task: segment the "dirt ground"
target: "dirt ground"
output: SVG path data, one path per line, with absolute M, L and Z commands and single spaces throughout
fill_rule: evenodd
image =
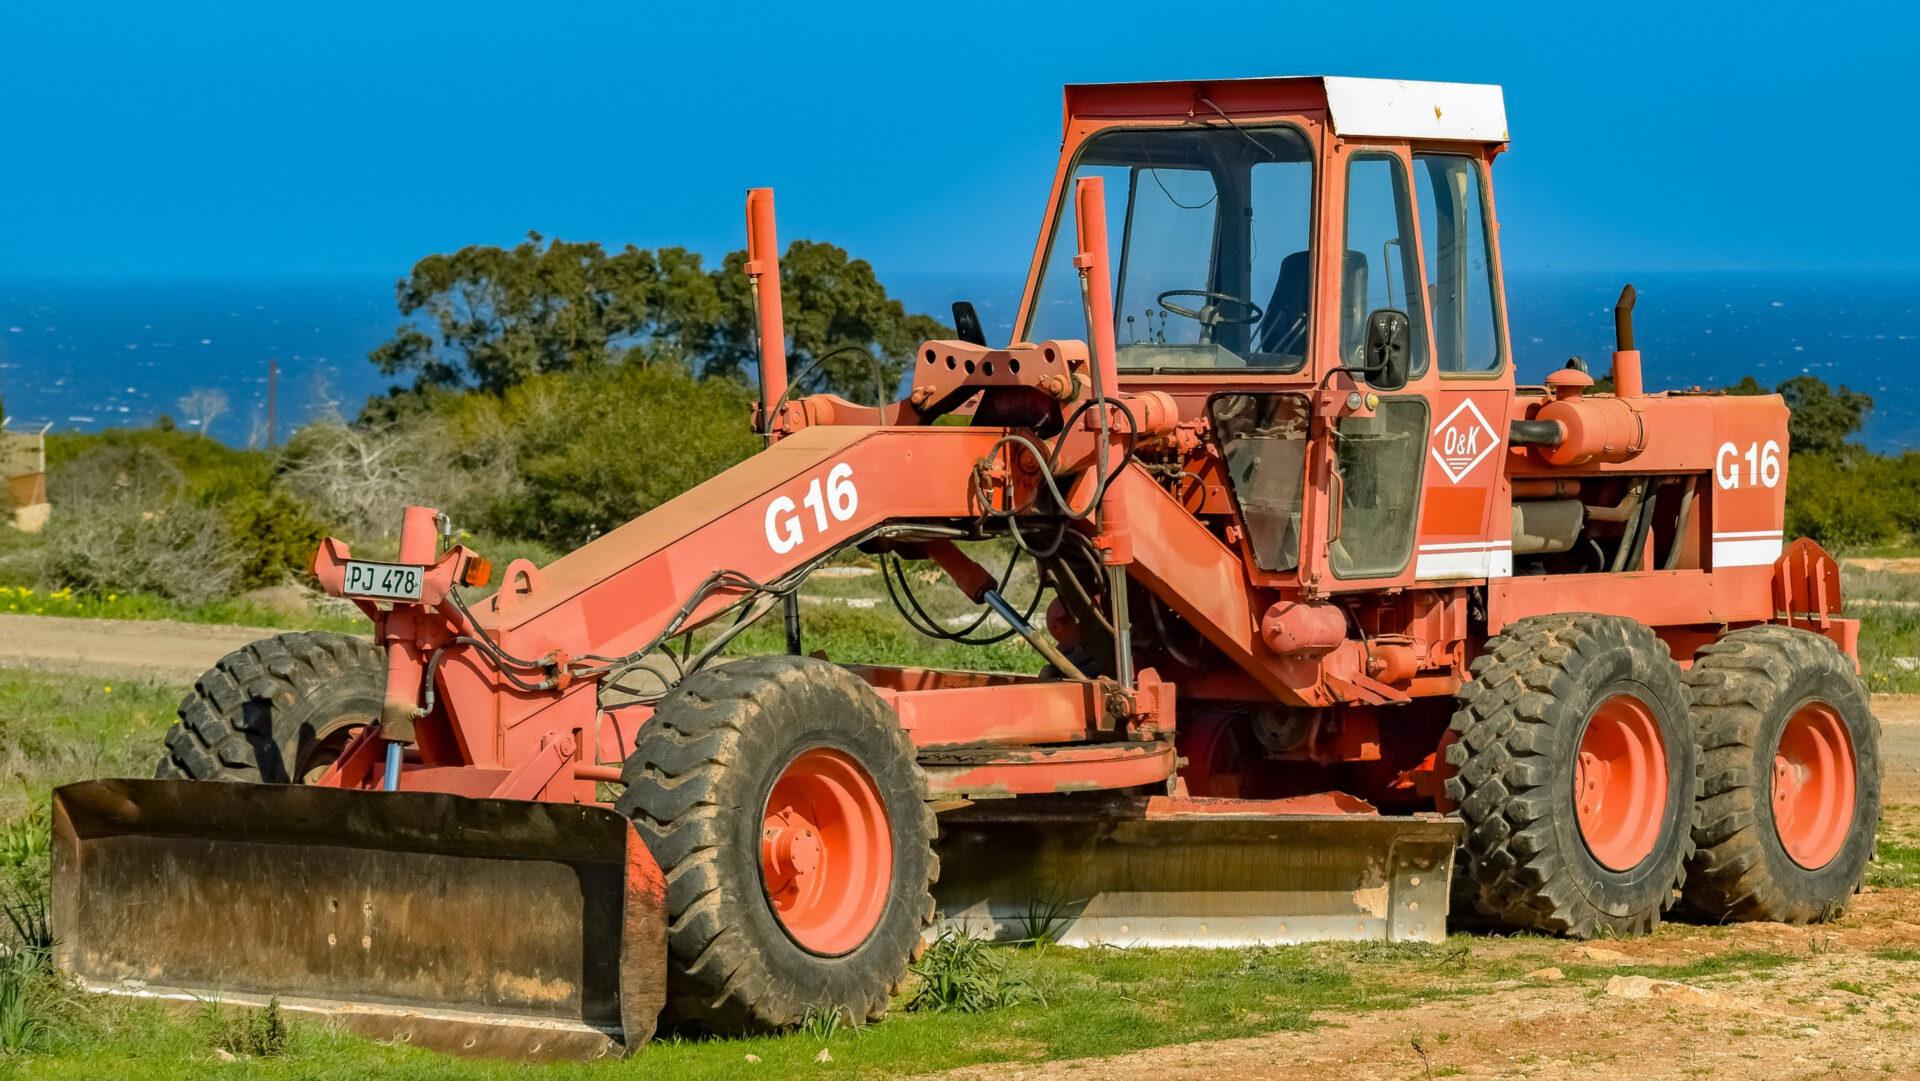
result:
M 1808 959 L 1767 972 L 1682 983 L 1632 976 L 1615 977 L 1603 985 L 1518 980 L 1510 989 L 1402 1010 L 1333 1018 L 1319 1031 L 1163 1047 L 1110 1058 L 957 1071 L 953 1077 L 1165 1081 L 1217 1078 L 1312 1078 L 1318 1081 L 1439 1078 L 1525 1078 L 1556 1081 L 1612 1076 L 1635 1079 L 1920 1077 L 1920 1043 L 1913 1032 L 1920 1013 L 1920 962 L 1881 960 L 1870 951 L 1920 946 L 1920 906 L 1911 890 L 1900 897 L 1866 895 L 1843 924 L 1827 930 L 1751 924 L 1713 937 L 1711 950 L 1758 948 L 1809 954 Z M 1691 934 L 1663 934 L 1645 942 L 1607 943 L 1634 960 L 1689 960 Z M 1580 947 L 1570 943 L 1559 948 L 1572 961 Z

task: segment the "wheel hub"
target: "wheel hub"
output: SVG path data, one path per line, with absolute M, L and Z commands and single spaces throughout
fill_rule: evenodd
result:
M 1811 702 L 1794 713 L 1784 725 L 1773 761 L 1771 806 L 1777 835 L 1788 856 L 1805 869 L 1815 870 L 1832 861 L 1845 846 L 1854 810 L 1856 782 L 1852 741 L 1837 713 L 1825 703 Z
M 1601 703 L 1588 720 L 1575 763 L 1573 796 L 1580 836 L 1596 862 L 1617 873 L 1631 870 L 1653 853 L 1664 821 L 1669 782 L 1664 738 L 1650 708 L 1632 695 L 1617 695 Z
M 763 835 L 763 865 L 767 873 L 767 888 L 770 895 L 778 895 L 799 886 L 795 880 L 815 874 L 819 869 L 821 850 L 814 824 L 788 806 L 768 820 Z
M 829 748 L 815 748 L 798 755 L 783 771 L 770 792 L 762 818 L 761 871 L 767 902 L 784 930 L 800 947 L 819 955 L 838 955 L 854 951 L 873 932 L 885 911 L 892 875 L 892 837 L 878 787 L 866 770 L 848 754 Z

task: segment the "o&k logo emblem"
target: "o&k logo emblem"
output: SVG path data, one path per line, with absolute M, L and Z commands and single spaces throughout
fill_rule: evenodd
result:
M 1497 449 L 1500 441 L 1497 432 L 1470 398 L 1464 400 L 1433 430 L 1430 448 L 1431 455 L 1451 482 L 1457 484 Z

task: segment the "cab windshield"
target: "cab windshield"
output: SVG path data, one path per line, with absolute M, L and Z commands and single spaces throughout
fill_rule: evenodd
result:
M 1233 368 L 1293 371 L 1303 366 L 1308 332 L 1312 169 L 1309 145 L 1296 129 L 1219 125 L 1151 130 L 1114 130 L 1095 136 L 1082 150 L 1073 175 L 1105 178 L 1118 367 L 1138 372 Z M 1057 211 L 1050 250 L 1024 340 L 1089 338 L 1074 258 L 1076 246 L 1070 183 Z

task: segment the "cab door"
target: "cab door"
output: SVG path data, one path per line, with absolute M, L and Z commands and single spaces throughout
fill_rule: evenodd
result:
M 1422 243 L 1422 274 L 1433 333 L 1434 414 L 1425 466 L 1425 494 L 1414 561 L 1414 579 L 1423 584 L 1507 577 L 1512 573 L 1510 498 L 1502 477 L 1514 387 L 1504 328 L 1486 163 L 1480 157 L 1453 151 L 1415 151 L 1412 171 Z
M 1319 525 L 1313 531 L 1320 539 L 1303 568 L 1303 580 L 1313 592 L 1373 590 L 1410 581 L 1433 415 L 1431 344 L 1411 184 L 1412 161 L 1403 147 L 1348 142 L 1329 157 L 1327 187 L 1338 193 L 1319 259 L 1324 303 L 1315 311 L 1321 326 L 1318 371 L 1362 366 L 1369 313 L 1384 309 L 1403 311 L 1409 319 L 1410 382 L 1402 391 L 1374 391 L 1358 373 L 1323 376 L 1315 419 L 1314 497 Z

